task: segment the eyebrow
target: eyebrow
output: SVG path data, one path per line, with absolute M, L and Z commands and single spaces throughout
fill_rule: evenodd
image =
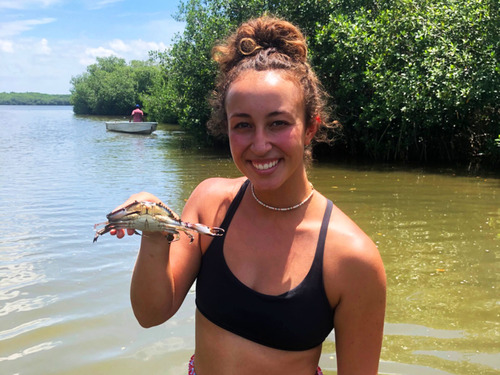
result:
M 268 117 L 266 118 L 282 115 L 290 115 L 290 113 L 286 111 L 274 111 L 265 116 Z M 230 115 L 230 118 L 237 117 L 251 118 L 250 117 L 252 116 L 250 114 L 242 112 L 243 113 L 235 113 Z
M 236 113 L 232 114 L 229 116 L 230 118 L 237 117 L 250 117 L 250 115 L 246 113 Z

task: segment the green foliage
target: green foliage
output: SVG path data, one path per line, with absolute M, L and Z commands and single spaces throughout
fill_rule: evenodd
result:
M 108 115 L 129 115 L 133 106 L 141 101 L 141 97 L 147 94 L 151 88 L 161 76 L 159 67 L 149 62 L 136 61 L 126 64 L 125 60 L 115 57 L 97 58 L 97 63 L 87 67 L 87 71 L 81 75 L 72 78 L 71 100 L 76 114 Z M 147 105 L 143 110 L 148 111 Z
M 156 65 L 157 67 L 154 77 L 151 77 L 150 85 L 140 96 L 140 103 L 141 101 L 146 109 L 147 107 L 148 119 L 164 123 L 178 123 L 175 106 L 176 98 L 173 90 L 169 88 L 169 73 L 163 70 L 169 66 L 162 59 L 163 53 L 156 51 L 150 51 L 150 61 Z
M 391 0 L 379 1 L 357 0 L 284 0 L 280 1 L 264 0 L 187 0 L 180 5 L 178 20 L 186 22 L 185 32 L 178 36 L 170 50 L 156 54 L 166 76 L 151 95 L 171 100 L 165 105 L 183 127 L 202 139 L 206 139 L 205 125 L 210 112 L 207 102 L 216 74 L 216 68 L 210 58 L 211 48 L 242 22 L 267 12 L 285 18 L 300 26 L 308 38 L 313 66 L 333 99 L 332 104 L 344 128 L 344 150 L 351 155 L 381 160 L 398 160 L 467 161 L 476 157 L 493 163 L 500 159 L 500 154 L 491 139 L 499 132 L 500 120 L 499 7 L 497 1 L 465 0 Z
M 317 22 L 327 23 L 331 5 L 328 1 L 312 0 L 297 1 L 293 0 L 246 0 L 189 0 L 181 3 L 176 20 L 187 23 L 183 34 L 177 36 L 170 50 L 152 53 L 152 58 L 162 66 L 164 77 L 162 81 L 157 83 L 150 95 L 145 101 L 155 102 L 168 113 L 168 117 L 176 118 L 183 129 L 188 130 L 200 141 L 209 141 L 205 126 L 210 114 L 210 108 L 207 100 L 213 88 L 216 75 L 216 66 L 211 57 L 211 50 L 218 40 L 221 40 L 243 22 L 250 18 L 260 16 L 265 12 L 280 16 L 301 25 L 305 35 L 313 35 Z
M 394 160 L 429 160 L 466 161 L 480 156 L 492 162 L 500 156 L 492 151 L 491 140 L 500 129 L 500 77 L 499 6 L 497 1 L 465 0 L 394 0 L 374 2 L 370 8 L 362 7 L 350 13 L 340 10 L 332 14 L 329 24 L 320 29 L 316 36 L 315 62 L 329 91 L 334 96 L 341 120 L 346 130 L 347 148 L 352 154 L 365 154 L 375 159 Z
M 177 37 L 171 49 L 162 53 L 158 53 L 156 57 L 160 62 L 166 75 L 162 87 L 166 89 L 165 99 L 171 100 L 166 105 L 173 112 L 181 127 L 191 132 L 201 140 L 205 139 L 204 125 L 208 119 L 209 109 L 207 101 L 207 97 L 213 84 L 215 76 L 215 68 L 210 57 L 210 51 L 221 27 L 225 27 L 225 23 L 212 15 L 218 9 L 207 6 L 207 10 L 202 6 L 201 1 L 191 1 L 188 5 L 181 4 L 178 20 L 187 22 L 183 35 Z
M 0 95 L 0 105 L 70 105 L 70 95 L 56 95 L 37 93 L 32 92 L 18 93 L 11 92 L 9 93 L 2 92 Z
M 344 128 L 343 143 L 334 146 L 350 155 L 378 160 L 446 161 L 500 163 L 500 149 L 494 139 L 500 131 L 500 3 L 495 0 L 183 0 L 176 18 L 186 24 L 184 32 L 176 36 L 168 51 L 151 51 L 149 61 L 126 64 L 124 60 L 116 58 L 103 58 L 87 68 L 87 72 L 73 79 L 72 101 L 76 113 L 101 114 L 129 114 L 132 104 L 142 103 L 150 119 L 162 122 L 176 122 L 202 142 L 209 141 L 205 126 L 210 114 L 207 98 L 215 85 L 216 67 L 211 58 L 211 48 L 245 20 L 260 16 L 265 12 L 284 18 L 300 26 L 308 39 L 312 64 L 328 92 L 332 95 L 332 106 Z

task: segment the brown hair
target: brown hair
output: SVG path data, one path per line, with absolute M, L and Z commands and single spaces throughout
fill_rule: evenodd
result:
M 212 52 L 213 57 L 219 66 L 219 73 L 211 103 L 213 108 L 212 115 L 207 125 L 210 132 L 215 135 L 227 135 L 227 116 L 225 108 L 225 100 L 229 86 L 242 72 L 250 69 L 258 71 L 275 70 L 282 70 L 302 88 L 306 112 L 306 126 L 310 126 L 314 122 L 318 122 L 318 129 L 314 141 L 318 142 L 328 142 L 329 138 L 327 134 L 328 129 L 334 127 L 328 123 L 328 116 L 326 104 L 326 94 L 320 84 L 316 75 L 308 63 L 306 39 L 298 27 L 284 20 L 268 16 L 264 16 L 246 22 L 239 27 L 236 32 L 227 38 L 226 42 L 215 47 Z M 306 158 L 311 158 L 311 147 L 307 147 L 306 152 Z

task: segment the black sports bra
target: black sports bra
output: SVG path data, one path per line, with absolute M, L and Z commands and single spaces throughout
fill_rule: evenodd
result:
M 296 287 L 289 291 L 277 296 L 262 294 L 248 287 L 238 280 L 228 267 L 223 254 L 224 237 L 215 237 L 202 258 L 201 268 L 196 283 L 196 304 L 198 309 L 207 319 L 224 329 L 257 343 L 280 350 L 299 351 L 313 348 L 321 344 L 333 329 L 334 310 L 330 306 L 324 287 L 323 278 L 323 256 L 325 240 L 333 203 L 328 200 L 312 265 L 304 280 Z M 227 212 L 221 227 L 227 230 L 249 183 L 247 179 L 240 189 Z

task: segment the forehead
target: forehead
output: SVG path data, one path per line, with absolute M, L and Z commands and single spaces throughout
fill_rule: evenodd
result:
M 250 70 L 242 73 L 230 84 L 226 98 L 226 108 L 230 107 L 237 102 L 241 102 L 249 104 L 250 101 L 257 101 L 270 104 L 278 102 L 284 104 L 289 103 L 294 106 L 299 105 L 303 100 L 302 91 L 295 81 L 283 71 L 276 70 L 260 71 Z

